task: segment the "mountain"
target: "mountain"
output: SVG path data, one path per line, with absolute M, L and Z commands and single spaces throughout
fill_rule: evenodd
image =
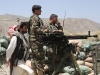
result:
M 63 23 L 63 19 L 59 19 L 59 20 L 61 23 L 64 29 L 65 33 L 82 33 L 83 34 L 88 32 L 86 31 L 91 31 L 92 33 L 100 30 L 100 24 L 88 19 L 84 18 L 66 18 L 64 21 L 64 26 Z M 7 32 L 9 27 L 15 25 L 19 24 L 18 23 L 18 20 L 23 21 L 28 21 L 29 19 L 29 17 L 25 17 L 21 16 L 8 14 L 3 14 L 5 15 L 0 15 L 0 27 L 3 28 L 4 32 L 6 33 Z M 43 22 L 45 23 L 49 21 L 49 18 L 42 18 Z

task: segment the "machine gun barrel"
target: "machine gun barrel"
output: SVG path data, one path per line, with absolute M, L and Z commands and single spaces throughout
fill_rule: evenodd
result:
M 72 36 L 65 36 L 65 38 L 70 39 L 87 39 L 89 37 L 95 37 L 95 38 L 99 36 L 96 35 L 76 35 Z
M 70 36 L 66 36 L 67 39 L 87 39 L 89 37 L 93 37 L 97 38 L 99 36 L 97 35 L 90 35 L 90 31 L 88 31 L 88 35 L 80 35 Z
M 41 35 L 42 39 L 42 42 L 58 42 L 65 41 L 66 39 L 66 41 L 70 39 L 87 39 L 89 37 L 93 37 L 97 38 L 99 36 L 97 35 L 90 35 L 90 31 L 88 31 L 88 35 L 76 35 L 68 36 L 67 34 L 67 36 L 63 34 L 59 33 L 51 33 L 43 34 Z

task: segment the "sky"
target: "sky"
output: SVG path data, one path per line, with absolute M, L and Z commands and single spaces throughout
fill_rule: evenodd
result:
M 40 16 L 42 18 L 49 18 L 51 14 L 57 14 L 58 16 L 58 18 L 63 18 L 64 20 L 65 11 L 66 13 L 65 19 L 66 18 L 86 18 L 98 23 L 100 23 L 100 0 L 0 0 L 0 15 L 8 14 L 17 15 L 23 16 L 26 17 L 30 17 L 32 15 L 32 11 L 31 10 L 33 5 L 41 5 L 42 7 L 42 12 Z

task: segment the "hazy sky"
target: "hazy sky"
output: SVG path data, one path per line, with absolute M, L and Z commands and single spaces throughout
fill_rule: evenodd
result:
M 87 18 L 96 22 L 100 23 L 100 0 L 0 0 L 0 15 L 7 14 L 5 13 L 16 15 L 20 15 L 25 17 L 29 17 L 33 14 L 32 13 L 31 9 L 34 4 L 37 4 L 42 6 L 42 12 L 40 17 L 43 18 L 49 18 L 50 15 L 54 13 L 55 14 L 57 14 L 59 18 L 64 18 L 65 10 L 66 12 L 66 18 Z

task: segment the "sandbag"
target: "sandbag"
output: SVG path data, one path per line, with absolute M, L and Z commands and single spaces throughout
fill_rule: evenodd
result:
M 27 59 L 26 64 L 28 67 L 32 68 L 31 63 L 31 62 L 32 61 L 28 60 Z
M 77 46 L 82 47 L 82 40 L 78 39 L 80 40 L 76 39 L 78 40 L 69 40 L 69 43 L 78 43 Z
M 7 40 L 2 38 L 0 40 L 1 46 L 7 49 L 7 48 L 9 44 Z
M 3 39 L 6 39 L 8 42 L 9 45 L 10 41 L 10 36 L 3 36 Z
M 92 54 L 92 50 L 88 52 L 90 53 L 87 54 L 87 57 L 92 57 L 93 55 Z
M 82 60 L 77 60 L 77 64 L 82 65 L 84 65 L 86 63 Z
M 78 57 L 78 59 L 83 60 L 87 59 L 86 58 L 86 56 L 85 52 L 81 51 L 77 53 Z
M 91 57 L 89 57 L 85 59 L 85 62 L 88 62 L 93 63 L 93 58 Z
M 65 73 L 69 73 L 70 75 L 74 75 L 75 73 L 75 69 L 69 66 L 65 67 L 63 69 L 64 74 Z
M 91 69 L 88 67 L 84 65 L 79 65 L 79 67 L 82 73 L 82 75 L 87 75 L 91 73 Z
M 85 65 L 88 66 L 88 67 L 93 69 L 93 63 L 85 62 Z
M 87 75 L 95 75 L 93 69 L 90 74 Z
M 6 50 L 3 46 L 2 48 L 0 43 L 0 56 L 2 56 L 6 54 Z
M 88 52 L 92 50 L 92 47 L 89 41 L 82 41 L 82 49 L 86 52 Z

